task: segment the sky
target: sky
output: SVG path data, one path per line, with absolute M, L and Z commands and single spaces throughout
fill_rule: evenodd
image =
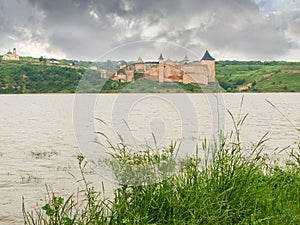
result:
M 145 60 L 157 60 L 160 53 L 173 60 L 181 60 L 186 54 L 191 59 L 196 59 L 202 56 L 207 49 L 216 60 L 275 60 L 300 61 L 300 0 L 0 0 L 0 54 L 4 54 L 9 50 L 16 48 L 19 55 L 26 56 L 66 59 L 87 60 L 136 60 L 140 56 Z

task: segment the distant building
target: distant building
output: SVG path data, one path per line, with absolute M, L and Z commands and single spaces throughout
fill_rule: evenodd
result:
M 97 66 L 90 66 L 89 69 L 94 70 L 98 70 Z
M 119 69 L 117 70 L 103 69 L 99 69 L 101 78 L 109 79 L 114 80 L 120 82 L 133 82 L 134 80 L 134 67 L 130 65 L 126 65 L 128 64 L 124 61 L 122 61 L 119 65 Z
M 7 61 L 11 60 L 12 61 L 19 61 L 19 55 L 17 55 L 16 50 L 16 48 L 14 48 L 12 53 L 10 50 L 6 53 L 8 54 L 3 55 L 2 60 Z
M 108 69 L 100 69 L 100 74 L 101 78 L 110 79 L 115 76 L 116 72 L 117 72 L 116 70 Z
M 52 58 L 48 61 L 52 64 L 59 64 L 59 61 L 53 58 Z

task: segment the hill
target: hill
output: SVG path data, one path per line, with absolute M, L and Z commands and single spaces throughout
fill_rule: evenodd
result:
M 70 67 L 51 65 L 46 65 L 38 63 L 16 61 L 18 62 L 4 62 L 0 63 L 0 93 L 45 93 L 68 92 L 74 92 L 80 78 L 86 69 L 79 67 Z
M 269 62 L 251 61 L 220 61 L 216 63 L 216 74 L 219 84 L 225 91 L 230 92 L 244 91 L 253 92 L 300 92 L 300 62 L 289 62 L 273 61 Z

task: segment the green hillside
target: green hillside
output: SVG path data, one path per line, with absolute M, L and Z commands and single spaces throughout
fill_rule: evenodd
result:
M 248 85 L 249 89 L 243 91 L 258 92 L 300 92 L 300 62 L 288 62 L 274 61 L 270 62 L 250 61 L 220 61 L 216 63 L 216 76 L 219 83 L 222 88 L 228 92 L 234 92 L 238 91 L 238 87 Z
M 77 67 L 75 68 L 51 65 L 46 65 L 38 63 L 34 64 L 30 62 L 2 62 L 0 65 L 0 93 L 46 93 L 69 92 L 74 92 L 80 79 L 81 75 L 85 72 L 84 68 Z

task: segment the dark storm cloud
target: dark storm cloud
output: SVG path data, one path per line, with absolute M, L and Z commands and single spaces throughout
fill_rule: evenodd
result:
M 265 59 L 273 59 L 285 54 L 292 48 L 296 46 L 291 37 L 297 37 L 299 20 L 295 22 L 286 14 L 280 14 L 262 15 L 258 6 L 254 0 L 212 0 L 208 1 L 190 0 L 153 0 L 149 1 L 133 0 L 37 0 L 19 1 L 10 1 L 6 0 L 4 4 L 0 5 L 0 12 L 12 13 L 14 7 L 16 16 L 8 20 L 1 15 L 0 29 L 2 34 L 6 28 L 9 35 L 4 35 L 8 42 L 15 37 L 19 38 L 25 35 L 23 39 L 48 43 L 47 51 L 54 50 L 61 51 L 69 58 L 93 59 L 114 47 L 127 42 L 146 40 L 170 41 L 199 52 L 209 49 L 220 57 L 224 55 L 233 57 Z M 159 51 L 161 50 L 145 46 L 145 55 L 151 51 Z M 26 18 L 26 26 L 20 26 L 20 22 Z M 295 12 L 293 16 L 298 18 L 299 13 Z M 288 30 L 290 37 L 285 36 Z M 127 56 L 134 55 L 131 51 Z M 20 3 L 24 9 L 20 9 Z M 125 52 L 122 58 L 126 58 Z M 267 3 L 263 2 L 265 8 Z

